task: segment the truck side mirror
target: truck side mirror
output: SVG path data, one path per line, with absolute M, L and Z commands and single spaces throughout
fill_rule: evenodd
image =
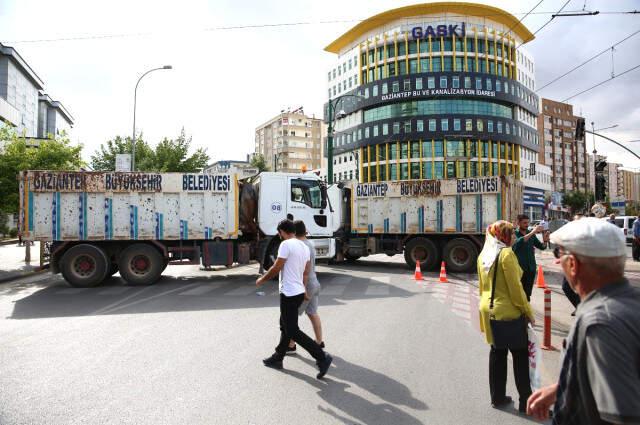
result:
M 327 187 L 325 184 L 321 184 L 320 186 L 321 196 L 321 209 L 326 209 L 327 205 Z

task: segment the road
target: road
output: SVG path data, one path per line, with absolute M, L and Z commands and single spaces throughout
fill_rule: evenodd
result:
M 327 349 L 336 359 L 325 380 L 316 380 L 313 362 L 306 352 L 287 357 L 283 372 L 265 368 L 260 360 L 271 354 L 278 338 L 278 301 L 275 281 L 264 288 L 265 296 L 257 295 L 254 282 L 258 269 L 253 265 L 208 273 L 191 266 L 171 266 L 159 284 L 147 287 L 128 287 L 117 276 L 98 289 L 70 289 L 59 276 L 41 275 L 0 286 L 0 424 L 301 424 L 446 424 L 479 423 L 506 424 L 531 423 L 512 408 L 500 412 L 489 406 L 488 348 L 477 328 L 477 297 L 471 276 L 440 285 L 435 273 L 426 273 L 427 281 L 417 284 L 397 256 L 388 262 L 384 256 L 350 265 L 319 266 L 319 277 L 323 287 L 320 303 Z M 511 371 L 507 392 L 516 397 Z M 303 330 L 312 333 L 308 319 L 301 319 Z

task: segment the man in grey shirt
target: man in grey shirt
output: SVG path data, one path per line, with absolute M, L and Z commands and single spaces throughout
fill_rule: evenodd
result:
M 551 235 L 551 242 L 557 246 L 554 253 L 570 285 L 580 296 L 581 300 L 576 315 L 576 320 L 566 340 L 564 358 L 558 383 L 538 390 L 528 400 L 527 412 L 539 419 L 548 419 L 550 406 L 555 403 L 553 414 L 553 424 L 640 424 L 640 289 L 632 287 L 624 277 L 626 254 L 624 235 L 616 228 L 597 218 L 587 218 L 567 224 Z
M 296 230 L 296 238 L 303 242 L 309 248 L 310 254 L 310 270 L 308 276 L 307 284 L 306 288 L 307 296 L 302 304 L 299 308 L 299 315 L 306 313 L 312 324 L 316 341 L 323 349 L 325 346 L 323 340 L 321 321 L 318 313 L 319 295 L 321 287 L 315 271 L 315 247 L 312 242 L 306 238 L 306 227 L 303 221 L 297 219 L 294 223 Z M 291 340 L 288 347 L 287 353 L 296 353 L 296 346 L 293 340 Z

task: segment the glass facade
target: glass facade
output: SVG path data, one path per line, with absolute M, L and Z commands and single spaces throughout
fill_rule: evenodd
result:
M 372 108 L 368 110 L 364 111 L 364 123 L 380 120 L 402 117 L 412 117 L 416 116 L 446 114 L 485 115 L 513 119 L 513 109 L 512 107 L 493 102 L 480 100 L 450 99 L 420 100 L 401 102 Z

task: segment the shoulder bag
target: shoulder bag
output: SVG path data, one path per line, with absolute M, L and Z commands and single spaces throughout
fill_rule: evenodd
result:
M 493 274 L 490 304 L 490 325 L 493 337 L 493 345 L 497 348 L 507 348 L 513 350 L 526 348 L 528 343 L 527 328 L 527 322 L 525 316 L 523 315 L 516 319 L 510 320 L 496 320 L 493 311 L 496 282 L 497 270 L 500 265 L 500 251 L 495 262 L 495 266 Z

